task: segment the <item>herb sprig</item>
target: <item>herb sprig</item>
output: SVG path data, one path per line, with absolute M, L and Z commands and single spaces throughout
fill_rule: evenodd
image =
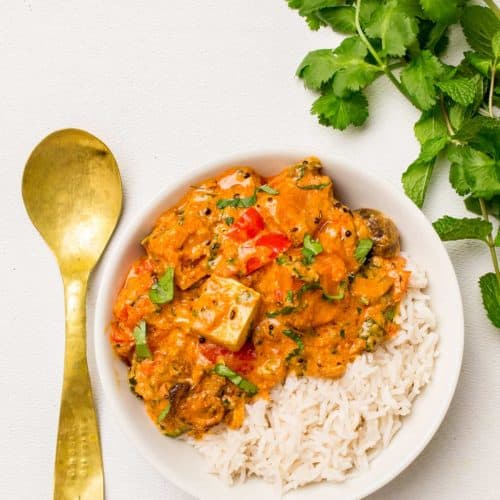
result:
M 500 268 L 496 249 L 500 244 L 500 238 L 490 217 L 500 219 L 500 120 L 497 114 L 500 101 L 500 10 L 493 0 L 484 0 L 486 6 L 472 5 L 466 0 L 287 0 L 288 5 L 306 19 L 310 28 L 316 30 L 324 26 L 349 36 L 336 48 L 311 51 L 297 68 L 297 75 L 309 89 L 320 94 L 310 110 L 322 124 L 342 131 L 350 125 L 361 126 L 368 117 L 368 102 L 363 90 L 379 77 L 386 76 L 404 97 L 423 112 L 413 129 L 421 147 L 420 155 L 407 169 L 401 178 L 405 192 L 418 206 L 422 207 L 437 158 L 444 155 L 450 163 L 449 181 L 459 195 L 464 197 L 465 207 L 482 218 L 457 218 L 445 216 L 435 222 L 434 227 L 443 240 L 475 239 L 484 242 L 489 249 L 494 271 L 483 275 L 479 281 L 484 306 L 492 323 L 500 329 Z M 459 23 L 472 50 L 465 52 L 463 60 L 456 67 L 445 63 L 439 58 L 447 48 L 449 28 Z

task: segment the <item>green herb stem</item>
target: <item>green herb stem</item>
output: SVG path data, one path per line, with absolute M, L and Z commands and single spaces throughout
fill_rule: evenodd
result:
M 449 135 L 452 136 L 456 133 L 455 132 L 452 125 L 450 120 L 445 106 L 444 99 L 443 95 L 441 93 L 440 100 L 440 108 L 447 128 Z
M 488 111 L 491 118 L 495 118 L 493 111 L 493 98 L 495 82 L 495 78 L 497 61 L 497 57 L 496 56 L 493 60 L 492 68 L 491 72 L 490 85 L 488 99 Z
M 487 237 L 487 244 L 489 248 L 494 268 L 498 283 L 500 286 L 500 269 L 497 255 L 492 234 L 491 232 Z M 479 198 L 479 202 L 483 219 L 487 222 L 489 222 L 489 218 L 484 199 Z
M 361 0 L 357 0 L 355 10 L 355 24 L 357 32 L 360 38 L 366 46 L 371 55 L 372 55 L 380 68 L 386 75 L 399 91 L 407 98 L 408 98 L 404 88 L 399 81 L 394 75 L 388 65 L 382 61 L 378 53 L 372 45 L 366 36 L 361 26 L 360 21 L 360 16 Z
M 500 19 L 500 10 L 497 6 L 493 0 L 484 0 L 485 2 L 488 6 L 491 9 L 498 19 Z

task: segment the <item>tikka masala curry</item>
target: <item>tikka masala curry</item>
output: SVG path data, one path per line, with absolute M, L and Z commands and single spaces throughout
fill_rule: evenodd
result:
M 394 319 L 408 284 L 409 275 L 399 251 L 399 234 L 393 222 L 380 212 L 369 209 L 352 210 L 334 197 L 332 179 L 322 174 L 319 159 L 310 158 L 265 180 L 249 167 L 235 167 L 190 189 L 181 201 L 160 216 L 151 233 L 141 242 L 147 254 L 134 262 L 114 305 L 110 337 L 115 351 L 129 366 L 129 381 L 132 391 L 144 401 L 148 413 L 165 435 L 175 437 L 186 432 L 197 438 L 220 422 L 237 429 L 245 419 L 245 404 L 257 397 L 267 397 L 274 385 L 282 383 L 290 372 L 303 376 L 334 378 L 342 376 L 348 363 L 363 351 L 370 351 L 398 331 Z

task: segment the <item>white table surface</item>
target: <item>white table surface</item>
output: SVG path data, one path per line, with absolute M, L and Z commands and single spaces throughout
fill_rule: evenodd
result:
M 308 50 L 334 46 L 339 37 L 325 30 L 313 34 L 283 0 L 168 1 L 96 0 L 0 0 L 0 305 L 0 378 L 2 401 L 0 413 L 0 498 L 5 499 L 50 499 L 63 359 L 63 291 L 54 259 L 30 223 L 23 208 L 20 191 L 23 166 L 34 145 L 52 130 L 68 127 L 84 128 L 98 136 L 113 150 L 121 169 L 125 191 L 125 207 L 118 231 L 122 231 L 136 211 L 182 170 L 234 153 L 294 147 L 315 153 L 338 154 L 388 179 L 400 190 L 400 173 L 417 154 L 417 144 L 412 135 L 412 124 L 419 114 L 386 82 L 379 81 L 369 90 L 371 118 L 364 128 L 341 134 L 319 126 L 307 110 L 313 98 L 294 77 L 295 68 Z M 458 274 L 465 305 L 466 333 L 464 363 L 457 391 L 445 421 L 425 452 L 398 478 L 370 498 L 374 500 L 455 499 L 500 499 L 500 334 L 485 319 L 476 282 L 479 275 L 491 269 L 486 249 L 476 243 L 458 243 L 447 246 Z M 108 499 L 192 499 L 160 476 L 128 443 L 102 394 L 91 346 L 89 360 L 100 422 Z M 432 220 L 444 213 L 465 215 L 461 202 L 448 185 L 446 164 L 439 167 L 424 210 Z M 103 332 L 92 332 L 93 309 L 99 277 L 99 267 L 91 282 L 88 310 L 89 337 Z M 450 58 L 455 61 L 466 44 L 455 34 Z

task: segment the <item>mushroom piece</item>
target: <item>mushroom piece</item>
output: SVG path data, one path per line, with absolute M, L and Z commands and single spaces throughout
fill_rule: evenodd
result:
M 400 247 L 400 236 L 397 228 L 393 221 L 378 210 L 365 208 L 354 211 L 354 215 L 360 217 L 366 226 L 371 239 L 373 242 L 373 254 L 384 257 L 394 257 L 399 253 Z

